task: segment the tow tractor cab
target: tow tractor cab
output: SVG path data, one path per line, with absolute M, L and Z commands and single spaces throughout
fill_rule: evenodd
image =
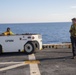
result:
M 8 36 L 0 35 L 0 54 L 6 52 L 24 52 L 28 54 L 31 54 L 32 53 L 37 49 L 41 50 L 42 48 L 42 36 L 39 34 L 17 34 L 15 35 L 10 35 Z

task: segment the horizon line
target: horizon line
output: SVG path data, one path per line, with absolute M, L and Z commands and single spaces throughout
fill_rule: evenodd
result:
M 25 24 L 36 23 L 62 23 L 63 21 L 61 22 L 23 22 L 17 23 L 19 22 L 13 23 L 15 22 L 11 23 L 0 23 L 1 24 L 23 24 L 27 23 Z M 67 22 L 69 22 L 71 21 L 67 21 Z M 64 21 L 65 23 L 66 21 Z

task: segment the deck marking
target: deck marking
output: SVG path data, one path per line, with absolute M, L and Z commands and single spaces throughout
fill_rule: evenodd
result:
M 15 68 L 26 65 L 28 64 L 22 63 L 21 64 L 17 64 L 6 67 L 0 69 L 0 71 L 3 71 Z
M 37 60 L 31 60 L 29 61 L 25 61 L 25 64 L 39 64 L 41 62 Z
M 0 64 L 17 64 L 22 63 L 24 62 L 0 62 Z
M 30 67 L 30 75 L 41 75 L 37 64 L 39 64 L 41 62 L 35 59 L 35 55 L 33 54 L 31 55 L 29 55 L 29 61 L 21 62 L 12 62 L 14 61 L 8 62 L 0 62 L 0 64 L 15 64 L 7 67 L 1 68 L 0 67 L 0 71 L 4 71 L 16 68 L 21 66 L 28 65 L 29 63 Z
M 31 64 L 30 62 L 29 66 L 30 64 L 30 75 L 41 75 L 38 67 L 37 63 Z M 35 55 L 33 54 L 31 55 L 29 55 L 29 60 L 31 61 L 36 60 L 35 57 Z

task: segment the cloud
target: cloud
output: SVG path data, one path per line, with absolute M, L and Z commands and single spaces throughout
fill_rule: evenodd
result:
M 76 6 L 72 6 L 70 7 L 76 9 Z

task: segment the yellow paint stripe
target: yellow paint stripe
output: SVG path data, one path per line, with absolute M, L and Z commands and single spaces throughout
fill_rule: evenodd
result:
M 25 61 L 25 64 L 39 64 L 41 62 L 37 60 L 31 60 L 29 61 Z

